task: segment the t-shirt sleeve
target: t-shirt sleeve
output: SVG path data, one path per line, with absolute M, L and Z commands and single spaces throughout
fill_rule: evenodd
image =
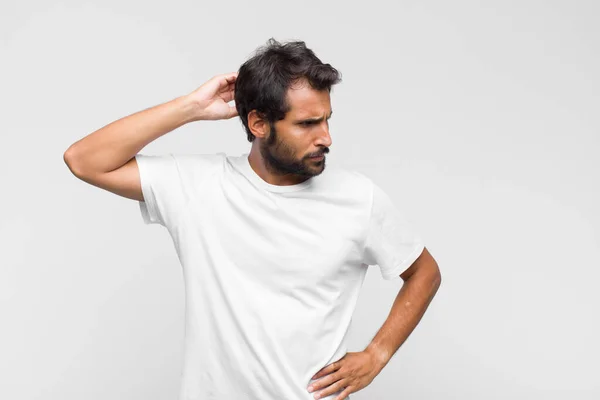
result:
M 368 265 L 379 265 L 382 279 L 389 280 L 398 278 L 421 254 L 425 247 L 422 238 L 403 212 L 396 206 L 388 195 L 376 184 L 372 181 L 372 188 L 371 205 L 367 236 L 365 242 L 363 262 Z
M 181 177 L 177 161 L 173 154 L 159 155 L 152 155 L 138 154 L 135 156 L 139 171 L 140 180 L 144 201 L 139 201 L 139 205 L 142 217 L 145 224 L 159 224 L 166 227 L 175 223 L 185 203 Z

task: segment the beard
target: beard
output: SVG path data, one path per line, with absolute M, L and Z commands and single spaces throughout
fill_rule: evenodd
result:
M 277 132 L 273 123 L 269 123 L 270 129 L 269 135 L 265 140 L 261 141 L 259 148 L 261 155 L 266 167 L 270 173 L 277 175 L 286 175 L 290 174 L 305 178 L 309 178 L 320 174 L 325 169 L 325 158 L 319 161 L 311 160 L 308 156 L 298 159 L 294 148 L 279 139 Z M 322 153 L 325 154 L 329 151 L 325 148 Z

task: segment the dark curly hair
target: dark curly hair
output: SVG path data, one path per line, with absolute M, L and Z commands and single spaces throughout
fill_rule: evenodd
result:
M 304 41 L 292 41 L 281 43 L 271 37 L 265 45 L 259 47 L 251 58 L 244 62 L 239 69 L 235 85 L 235 93 L 234 98 L 236 108 L 246 132 L 248 141 L 252 142 L 255 138 L 248 126 L 248 115 L 250 111 L 256 110 L 259 116 L 267 120 L 271 126 L 276 121 L 283 119 L 290 108 L 286 100 L 287 89 L 299 80 L 306 80 L 314 90 L 327 90 L 331 93 L 331 87 L 341 81 L 341 73 L 330 65 L 322 63 L 312 50 L 307 48 Z

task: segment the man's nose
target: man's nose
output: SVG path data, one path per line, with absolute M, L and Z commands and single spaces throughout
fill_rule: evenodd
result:
M 332 141 L 330 133 L 329 126 L 327 121 L 325 121 L 322 125 L 321 123 L 322 129 L 320 130 L 319 143 L 327 147 L 331 146 Z

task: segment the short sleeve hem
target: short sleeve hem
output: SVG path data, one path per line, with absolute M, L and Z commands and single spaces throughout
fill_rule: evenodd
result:
M 154 200 L 148 179 L 146 160 L 143 155 L 139 154 L 135 156 L 139 171 L 141 188 L 143 193 L 144 201 L 139 201 L 140 211 L 145 224 L 160 223 L 158 216 L 157 207 Z
M 148 209 L 147 204 L 145 201 L 140 201 L 138 202 L 139 204 L 140 210 L 144 224 L 151 224 L 152 222 Z
M 413 264 L 416 260 L 422 253 L 425 247 L 423 242 L 419 242 L 414 250 L 403 262 L 399 264 L 391 270 L 386 270 L 388 271 L 381 270 L 381 274 L 383 279 L 387 280 L 391 280 L 395 279 L 400 278 L 400 274 L 406 270 L 409 266 Z

